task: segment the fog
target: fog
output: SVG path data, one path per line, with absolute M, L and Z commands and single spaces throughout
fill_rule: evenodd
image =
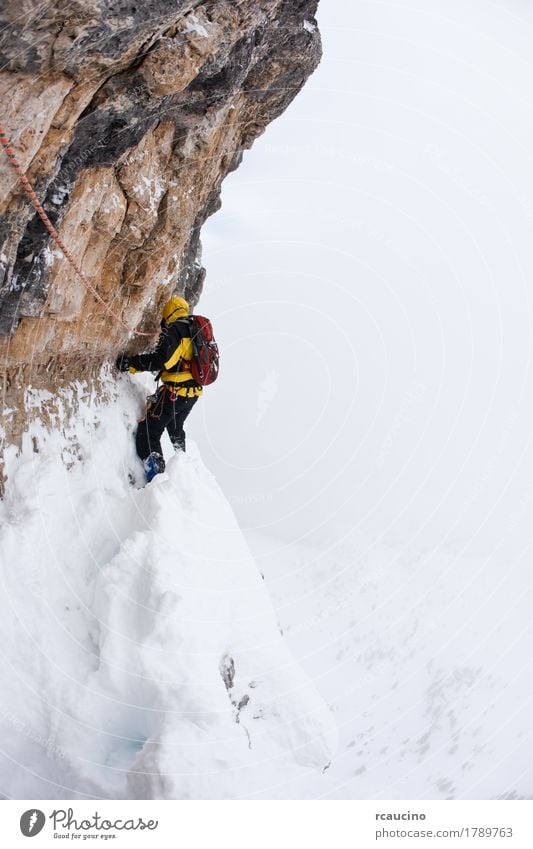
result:
M 223 486 L 242 525 L 285 540 L 331 539 L 353 534 L 492 557 L 526 557 L 531 539 L 531 281 L 533 277 L 533 124 L 531 98 L 533 79 L 533 7 L 517 0 L 413 0 L 409 3 L 321 0 L 318 17 L 325 49 L 322 64 L 286 113 L 270 127 L 223 186 L 223 207 L 204 229 L 204 262 L 209 272 L 199 311 L 213 318 L 223 355 L 221 376 L 192 417 L 189 431 L 199 440 L 204 458 Z

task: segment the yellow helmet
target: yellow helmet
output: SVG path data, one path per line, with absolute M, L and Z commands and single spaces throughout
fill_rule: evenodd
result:
M 175 296 L 168 301 L 164 306 L 162 310 L 162 318 L 166 323 L 170 323 L 178 319 L 189 315 L 189 305 L 187 301 L 181 297 Z

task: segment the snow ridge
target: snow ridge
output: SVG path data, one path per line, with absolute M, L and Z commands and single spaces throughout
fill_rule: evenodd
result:
M 226 499 L 192 445 L 189 455 L 170 456 L 166 473 L 145 488 L 135 489 L 127 479 L 140 473 L 130 439 L 141 404 L 127 377 L 118 384 L 104 374 L 113 403 L 101 406 L 83 384 L 74 385 L 68 406 L 78 414 L 50 432 L 33 424 L 20 453 L 8 451 L 8 496 L 2 506 L 3 531 L 0 540 L 4 601 L 0 628 L 4 692 L 11 692 L 11 710 L 0 709 L 3 749 L 0 791 L 15 798 L 283 798 L 285 782 L 311 770 L 322 770 L 332 757 L 336 734 L 331 715 L 318 692 L 287 650 L 263 582 Z

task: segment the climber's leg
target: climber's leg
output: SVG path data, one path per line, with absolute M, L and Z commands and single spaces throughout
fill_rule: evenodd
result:
M 148 404 L 145 418 L 138 425 L 136 435 L 136 446 L 137 454 L 143 462 L 148 482 L 165 469 L 165 463 L 161 446 L 161 437 L 173 410 L 167 403 L 167 393 L 163 386 L 158 392 L 153 400 Z
M 166 427 L 175 450 L 186 451 L 186 437 L 183 425 L 185 421 L 198 399 L 197 396 L 189 398 L 189 397 L 174 396 L 175 400 L 170 402 L 172 405 L 172 412 Z

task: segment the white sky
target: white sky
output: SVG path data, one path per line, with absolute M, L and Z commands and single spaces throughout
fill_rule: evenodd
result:
M 524 0 L 392 0 L 322 0 L 318 15 L 324 43 L 323 63 L 287 112 L 269 128 L 223 187 L 223 208 L 204 229 L 204 262 L 209 272 L 200 311 L 213 317 L 223 354 L 221 378 L 195 412 L 189 429 L 199 440 L 205 460 L 222 483 L 242 524 L 287 539 L 357 532 L 438 547 L 454 546 L 503 558 L 527 552 L 532 498 L 531 304 L 533 209 L 533 123 L 531 101 L 533 77 L 533 6 Z

